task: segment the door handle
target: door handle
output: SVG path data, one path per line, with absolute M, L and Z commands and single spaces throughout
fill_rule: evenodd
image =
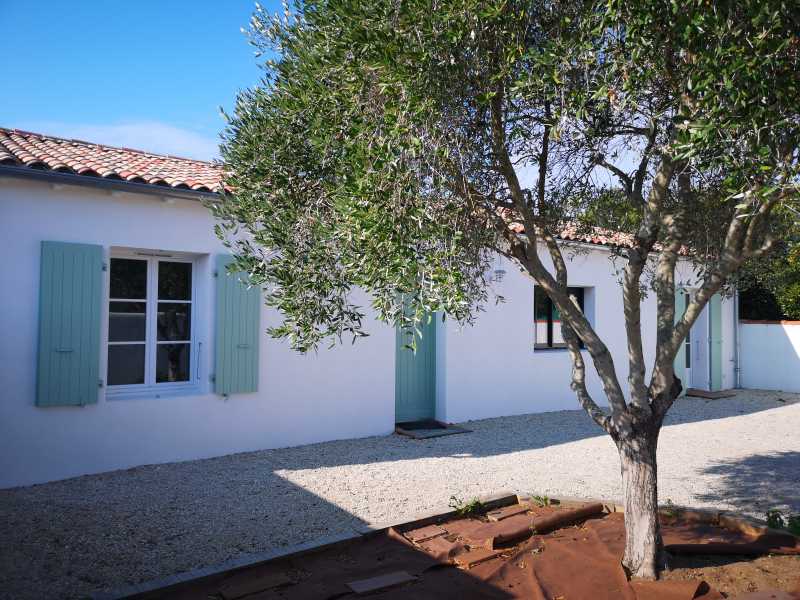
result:
M 53 351 L 60 353 L 69 353 L 73 352 L 73 349 L 71 348 L 57 348 Z

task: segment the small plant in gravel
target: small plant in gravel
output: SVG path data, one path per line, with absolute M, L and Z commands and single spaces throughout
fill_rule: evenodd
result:
M 674 504 L 671 499 L 667 499 L 665 504 L 661 510 L 662 514 L 669 518 L 677 518 L 680 514 L 680 508 Z
M 772 509 L 767 511 L 766 516 L 768 527 L 775 529 L 784 529 L 796 536 L 800 536 L 800 514 L 790 515 L 786 515 L 781 511 L 777 509 Z
M 532 502 L 539 507 L 546 507 L 551 505 L 552 503 L 551 499 L 547 496 L 542 496 L 536 495 L 531 498 Z
M 485 512 L 486 507 L 479 499 L 474 498 L 468 502 L 466 502 L 452 494 L 449 503 L 449 507 L 453 509 L 458 516 L 463 517 L 476 515 Z
M 775 529 L 783 529 L 785 524 L 782 512 L 776 509 L 771 509 L 766 512 L 766 519 L 768 527 Z

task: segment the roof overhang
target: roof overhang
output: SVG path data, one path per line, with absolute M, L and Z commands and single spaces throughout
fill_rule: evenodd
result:
M 0 177 L 9 177 L 40 181 L 52 184 L 89 187 L 96 189 L 157 196 L 163 198 L 174 198 L 196 200 L 219 201 L 220 197 L 218 193 L 127 181 L 123 180 L 88 176 L 49 170 L 40 170 L 28 167 L 22 167 L 10 165 L 0 165 Z

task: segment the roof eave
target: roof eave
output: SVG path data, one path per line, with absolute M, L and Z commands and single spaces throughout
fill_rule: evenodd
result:
M 116 179 L 111 179 L 46 170 L 38 170 L 27 167 L 8 165 L 0 165 L 0 177 L 5 176 L 33 180 L 43 181 L 47 183 L 88 187 L 105 190 L 157 196 L 164 198 L 175 198 L 197 200 L 219 201 L 220 197 L 219 193 L 179 188 L 127 181 Z

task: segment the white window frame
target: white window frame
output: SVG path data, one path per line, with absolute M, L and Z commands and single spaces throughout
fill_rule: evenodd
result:
M 110 302 L 127 301 L 141 303 L 142 299 L 130 299 L 110 298 L 110 285 L 111 259 L 127 259 L 140 260 L 147 263 L 147 285 L 144 382 L 140 384 L 106 385 L 106 399 L 147 398 L 157 398 L 195 394 L 200 392 L 198 327 L 196 321 L 198 310 L 198 256 L 190 254 L 142 250 L 124 250 L 114 249 L 109 253 L 108 272 L 105 297 L 105 381 L 108 382 L 108 348 L 112 345 L 138 344 L 142 342 L 110 342 L 108 333 Z M 160 344 L 179 343 L 188 341 L 190 356 L 188 381 L 156 383 L 156 370 L 157 348 Z M 158 300 L 158 266 L 159 262 L 182 262 L 191 264 L 191 300 Z M 157 316 L 159 303 L 190 304 L 190 340 L 157 341 Z

